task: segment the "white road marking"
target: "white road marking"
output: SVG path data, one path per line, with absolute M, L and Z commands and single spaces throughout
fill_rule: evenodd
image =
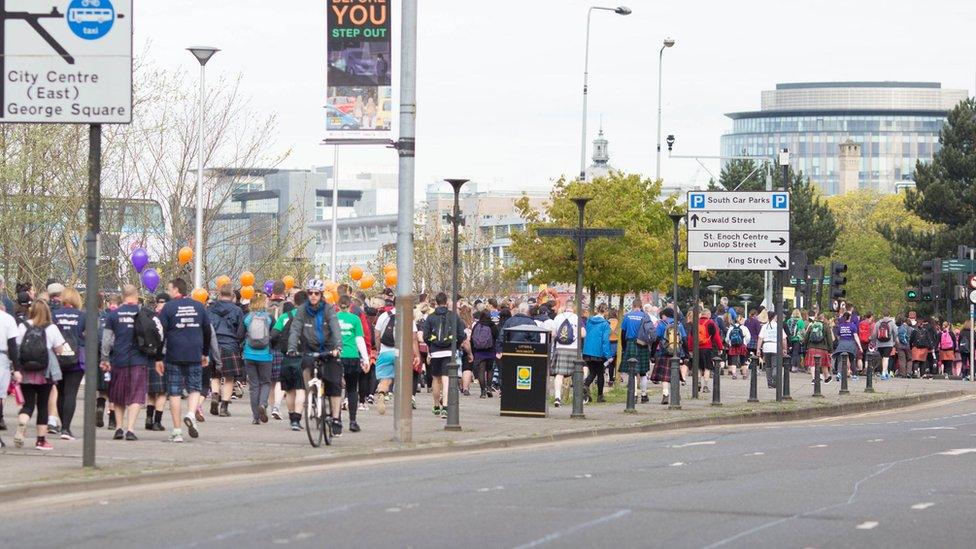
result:
M 490 488 L 484 487 L 482 488 L 480 488 L 476 491 L 481 492 L 487 492 L 491 489 Z
M 675 467 L 684 465 L 684 462 L 675 462 L 671 464 L 670 465 L 670 466 Z
M 962 455 L 970 453 L 976 453 L 976 448 L 965 448 L 963 449 L 954 449 L 944 452 L 940 452 L 939 455 L 943 455 L 956 456 Z
M 386 512 L 391 513 L 399 512 L 402 510 L 398 507 L 392 507 L 386 509 Z
M 937 437 L 933 435 L 928 436 L 924 437 L 924 439 L 937 439 Z
M 914 431 L 935 430 L 956 430 L 956 427 L 950 426 L 936 426 L 932 427 L 913 428 L 909 431 Z
M 856 526 L 857 529 L 865 530 L 869 530 L 875 528 L 879 523 L 875 521 L 866 521 Z
M 757 456 L 764 455 L 764 452 L 758 451 L 750 454 L 746 454 L 746 456 Z
M 631 509 L 624 509 L 608 515 L 586 522 L 578 524 L 565 530 L 552 533 L 517 547 L 515 549 L 527 549 L 545 544 L 584 529 L 606 522 L 618 519 L 631 513 Z
M 823 448 L 828 446 L 825 444 L 816 444 L 818 445 L 812 445 L 808 447 L 810 448 Z
M 916 510 L 923 510 L 933 506 L 935 504 L 932 502 L 924 502 L 926 503 L 921 503 L 915 504 L 911 506 L 911 509 Z
M 671 448 L 682 448 L 694 446 L 711 445 L 715 445 L 717 441 L 711 440 L 713 441 L 705 441 L 693 442 L 677 445 L 672 445 Z
M 879 439 L 872 439 L 867 442 L 881 442 L 885 439 L 877 438 Z

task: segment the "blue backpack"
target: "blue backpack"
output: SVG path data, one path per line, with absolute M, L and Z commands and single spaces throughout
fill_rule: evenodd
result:
M 744 338 L 741 325 L 737 325 L 732 328 L 729 337 L 729 341 L 730 345 L 734 346 L 738 346 L 743 344 Z

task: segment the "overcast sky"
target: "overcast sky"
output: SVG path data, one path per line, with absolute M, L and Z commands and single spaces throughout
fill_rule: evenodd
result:
M 851 80 L 913 80 L 941 82 L 944 87 L 972 90 L 976 76 L 975 3 L 971 0 L 934 0 L 922 3 L 905 0 L 776 0 L 704 1 L 624 0 L 634 13 L 626 18 L 609 12 L 594 12 L 591 34 L 588 142 L 595 137 L 601 116 L 614 168 L 646 175 L 654 174 L 658 57 L 661 40 L 670 35 L 678 44 L 664 53 L 663 133 L 677 135 L 675 154 L 718 155 L 720 135 L 732 125 L 723 113 L 759 109 L 760 92 L 780 82 Z M 445 177 L 464 177 L 505 189 L 544 188 L 561 175 L 578 172 L 584 39 L 587 6 L 602 4 L 573 0 L 419 0 L 417 188 Z M 322 146 L 326 0 L 136 0 L 136 52 L 146 51 L 154 64 L 176 70 L 198 70 L 185 46 L 212 45 L 223 49 L 208 65 L 208 81 L 243 75 L 242 90 L 259 110 L 278 113 L 279 132 L 269 138 L 272 150 L 294 150 L 283 167 L 300 168 L 332 164 L 333 148 Z M 345 147 L 341 153 L 340 172 L 395 170 L 396 156 L 392 150 Z M 661 172 L 666 182 L 686 184 L 710 177 L 694 160 L 664 159 Z M 717 161 L 705 163 L 717 175 Z

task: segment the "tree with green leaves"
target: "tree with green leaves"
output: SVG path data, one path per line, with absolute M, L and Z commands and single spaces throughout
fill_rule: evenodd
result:
M 917 161 L 914 176 L 916 190 L 906 190 L 905 205 L 908 210 L 930 225 L 921 227 L 909 225 L 895 226 L 890 222 L 880 226 L 880 231 L 892 244 L 892 260 L 899 270 L 911 277 L 918 277 L 921 261 L 938 257 L 955 257 L 958 244 L 973 246 L 976 241 L 976 146 L 976 98 L 967 98 L 950 111 L 940 134 L 941 148 L 930 162 Z

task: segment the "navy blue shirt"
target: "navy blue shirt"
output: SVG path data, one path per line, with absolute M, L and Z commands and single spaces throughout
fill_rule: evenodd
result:
M 105 328 L 111 331 L 114 337 L 111 353 L 110 362 L 113 368 L 148 365 L 150 361 L 148 357 L 140 352 L 135 342 L 135 317 L 139 310 L 139 306 L 135 304 L 124 304 L 107 315 Z
M 70 331 L 77 339 L 80 346 L 84 346 L 85 319 L 86 319 L 84 311 L 70 307 L 63 306 L 52 312 L 53 322 L 57 324 L 63 335 Z
M 166 303 L 159 315 L 159 319 L 163 327 L 165 342 L 165 362 L 170 363 L 201 363 L 201 358 L 209 354 L 211 333 L 209 316 L 202 304 L 188 297 L 183 297 Z

